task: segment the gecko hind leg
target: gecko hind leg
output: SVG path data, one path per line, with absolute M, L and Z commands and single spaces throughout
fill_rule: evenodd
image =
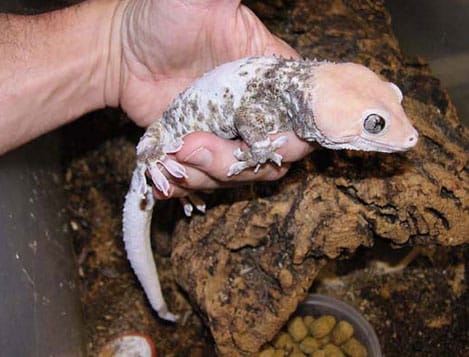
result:
M 254 143 L 249 150 L 243 151 L 239 149 L 235 150 L 233 154 L 239 161 L 231 166 L 227 174 L 229 176 L 236 175 L 248 168 L 255 167 L 254 172 L 257 173 L 262 164 L 266 163 L 267 161 L 271 161 L 281 167 L 283 157 L 274 151 L 284 145 L 288 140 L 286 136 L 281 136 L 273 141 L 268 139 Z

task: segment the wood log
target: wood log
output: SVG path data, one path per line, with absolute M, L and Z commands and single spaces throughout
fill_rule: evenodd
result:
M 271 29 L 297 49 L 303 57 L 362 63 L 398 85 L 405 93 L 404 108 L 421 135 L 417 147 L 406 153 L 390 154 L 332 151 L 319 147 L 307 158 L 293 166 L 286 178 L 276 183 L 260 184 L 241 190 L 224 191 L 209 197 L 210 207 L 205 215 L 179 221 L 174 232 L 172 258 L 176 280 L 206 319 L 221 355 L 237 356 L 254 354 L 266 342 L 272 339 L 306 295 L 317 273 L 327 260 L 355 251 L 360 245 L 371 246 L 377 237 L 387 239 L 394 245 L 425 244 L 456 245 L 469 242 L 469 209 L 468 130 L 459 122 L 456 111 L 447 94 L 422 60 L 407 57 L 401 52 L 391 29 L 391 19 L 382 1 L 355 0 L 278 1 L 253 1 L 247 2 L 268 25 Z

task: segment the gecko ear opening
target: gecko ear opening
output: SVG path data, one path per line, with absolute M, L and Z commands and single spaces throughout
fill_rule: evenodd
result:
M 397 96 L 399 100 L 399 103 L 401 103 L 403 99 L 403 95 L 401 91 L 397 85 L 391 82 L 389 82 L 390 87 L 393 89 Z

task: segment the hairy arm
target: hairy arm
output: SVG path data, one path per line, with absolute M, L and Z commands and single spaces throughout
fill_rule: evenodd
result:
M 0 14 L 0 154 L 72 120 L 89 111 L 109 105 L 118 105 L 118 99 L 108 95 L 110 87 L 118 87 L 119 77 L 116 70 L 110 68 L 108 59 L 114 56 L 119 57 L 119 46 L 110 46 L 114 41 L 112 36 L 119 36 L 112 31 L 114 20 L 122 9 L 117 1 L 97 1 L 83 3 L 66 9 L 34 16 L 25 16 Z

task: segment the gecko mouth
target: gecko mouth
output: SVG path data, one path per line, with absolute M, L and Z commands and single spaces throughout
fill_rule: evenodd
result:
M 408 150 L 413 146 L 401 146 L 385 144 L 380 142 L 377 142 L 361 137 L 355 139 L 352 145 L 356 145 L 359 150 L 365 150 L 383 152 L 387 153 L 396 152 L 403 152 Z
M 403 152 L 408 150 L 413 146 L 399 146 L 386 144 L 379 142 L 373 141 L 366 138 L 360 137 L 349 137 L 347 138 L 341 138 L 342 140 L 324 140 L 319 141 L 322 146 L 332 149 L 344 149 L 366 151 L 374 151 L 387 153 L 398 152 Z

